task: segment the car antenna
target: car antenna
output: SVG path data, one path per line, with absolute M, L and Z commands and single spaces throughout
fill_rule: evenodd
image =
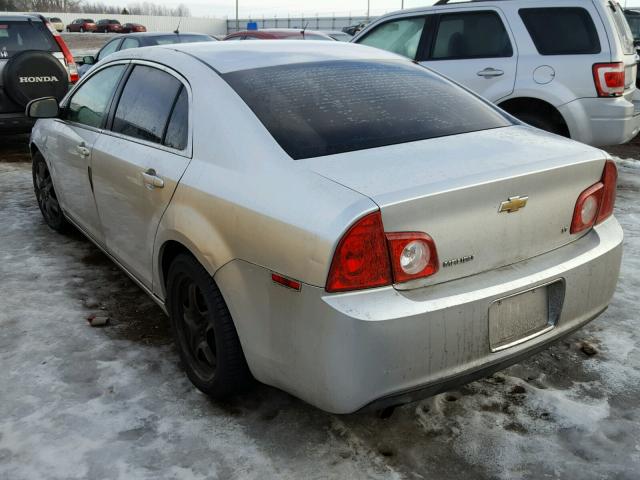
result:
M 307 23 L 306 23 L 301 31 L 301 33 L 303 37 L 304 40 L 305 38 L 305 33 L 307 28 L 309 24 L 308 20 Z
M 181 34 L 180 33 L 179 30 L 182 18 L 182 15 L 179 19 L 178 25 L 176 29 L 173 33 L 177 35 Z

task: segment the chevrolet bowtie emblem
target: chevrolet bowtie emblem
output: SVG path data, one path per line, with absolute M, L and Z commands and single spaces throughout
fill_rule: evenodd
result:
M 507 201 L 501 202 L 499 210 L 499 213 L 504 212 L 510 213 L 515 212 L 522 208 L 526 206 L 528 200 L 528 196 L 512 196 L 514 197 L 509 197 Z

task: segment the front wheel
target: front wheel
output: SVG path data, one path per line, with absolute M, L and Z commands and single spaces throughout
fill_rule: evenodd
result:
M 50 172 L 43 156 L 38 152 L 33 156 L 32 167 L 32 171 L 34 190 L 39 208 L 48 226 L 53 229 L 59 232 L 63 232 L 67 229 L 69 225 L 60 206 L 58 198 L 55 190 Z
M 221 398 L 242 392 L 250 385 L 252 377 L 248 368 L 232 318 L 220 291 L 209 273 L 190 255 L 181 254 L 171 264 L 167 278 L 167 302 L 174 339 L 182 362 L 189 378 L 196 387 L 213 398 Z

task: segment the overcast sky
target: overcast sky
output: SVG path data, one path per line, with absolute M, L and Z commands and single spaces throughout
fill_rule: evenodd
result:
M 250 15 L 254 17 L 259 17 L 263 15 L 269 17 L 276 15 L 280 17 L 285 17 L 289 14 L 293 16 L 318 14 L 323 15 L 349 15 L 365 15 L 367 10 L 367 0 L 238 0 L 240 17 L 246 17 Z M 159 3 L 174 6 L 180 3 L 185 3 L 190 9 L 193 16 L 210 16 L 235 18 L 235 0 L 153 0 Z M 371 14 L 376 15 L 400 9 L 402 0 L 369 0 Z M 436 0 L 404 0 L 405 9 L 426 5 L 432 5 Z M 640 0 L 622 0 L 621 4 L 629 6 L 640 6 Z

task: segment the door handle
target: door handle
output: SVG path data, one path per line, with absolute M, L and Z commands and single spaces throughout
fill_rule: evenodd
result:
M 164 182 L 162 178 L 157 175 L 155 170 L 151 168 L 143 172 L 142 171 L 142 176 L 143 182 L 146 188 L 150 190 L 157 188 L 164 188 Z
M 503 75 L 505 71 L 489 67 L 476 73 L 478 74 L 476 75 L 486 78 L 498 77 Z
M 87 147 L 86 149 L 86 144 L 83 142 L 76 146 L 77 150 L 82 157 L 87 157 L 90 155 L 90 151 Z

